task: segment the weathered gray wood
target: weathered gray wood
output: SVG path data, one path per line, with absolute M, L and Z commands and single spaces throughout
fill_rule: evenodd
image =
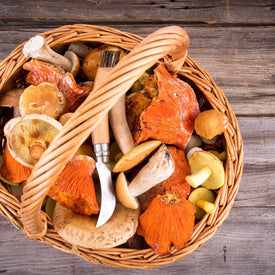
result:
M 267 115 L 275 115 L 274 73 L 275 75 L 275 53 L 273 43 L 275 36 L 275 28 L 271 27 L 248 27 L 244 28 L 238 27 L 212 27 L 191 26 L 180 24 L 178 25 L 185 28 L 190 37 L 189 55 L 203 68 L 213 77 L 217 84 L 221 87 L 228 99 L 233 109 L 237 115 L 256 115 L 263 114 Z M 50 29 L 33 28 L 27 28 L 25 24 L 18 30 L 0 31 L 0 43 L 1 47 L 0 56 L 0 60 L 4 59 L 16 46 L 33 36 Z M 146 25 L 142 28 L 137 25 L 132 26 L 116 25 L 109 25 L 118 29 L 131 32 L 140 35 L 144 37 L 159 28 L 167 25 Z
M 243 118 L 238 118 L 238 120 L 244 143 L 244 167 L 243 174 L 238 194 L 236 198 L 235 205 L 237 207 L 275 207 L 275 146 L 274 142 L 275 132 L 275 118 Z
M 1 1 L 0 17 L 3 23 L 10 23 L 15 24 L 19 21 L 38 21 L 42 24 L 45 22 L 59 21 L 66 22 L 98 22 L 106 24 L 107 22 L 142 23 L 150 21 L 159 22 L 163 22 L 167 21 L 174 22 L 206 23 L 211 24 L 219 23 L 250 24 L 259 24 L 274 23 L 274 1 L 271 0 L 267 1 L 226 0 L 222 1 L 213 0 L 185 1 L 162 0 L 158 1 L 144 0 L 133 0 L 105 1 L 89 0 L 75 1 L 71 0 L 66 2 L 60 1 L 47 1 L 39 0 L 35 1 L 13 0 Z M 20 7 L 24 7 L 24 13 Z M 55 15 L 58 9 L 58 16 Z
M 98 1 L 94 0 L 72 1 L 44 1 L 0 0 L 0 61 L 4 59 L 16 46 L 37 34 L 63 25 L 77 23 L 88 23 L 106 25 L 144 36 L 163 26 L 175 24 L 185 28 L 190 36 L 189 55 L 212 76 L 218 85 L 222 88 L 238 118 L 240 128 L 244 141 L 244 168 L 239 191 L 229 216 L 216 233 L 204 246 L 185 258 L 175 263 L 148 271 L 117 269 L 91 264 L 76 256 L 67 254 L 45 244 L 28 240 L 5 219 L 0 215 L 0 272 L 7 274 L 140 274 L 231 274 L 274 274 L 275 266 L 274 242 L 275 222 L 274 212 L 275 192 L 275 146 L 273 141 L 275 136 L 274 49 L 275 30 L 274 25 L 274 0 L 261 1 L 257 0 L 191 1 L 173 1 L 163 0 L 159 1 L 141 0 L 130 1 L 122 0 Z
M 229 216 L 215 235 L 200 248 L 191 254 L 177 262 L 150 270 L 139 270 L 119 269 L 96 265 L 87 262 L 74 255 L 67 254 L 45 244 L 31 241 L 23 237 L 22 233 L 11 226 L 9 222 L 0 217 L 1 234 L 0 241 L 0 271 L 7 270 L 7 274 L 98 274 L 117 274 L 121 275 L 132 274 L 170 274 L 174 275 L 183 274 L 201 274 L 203 269 L 203 274 L 219 275 L 222 274 L 265 274 L 272 275 L 275 267 L 274 248 L 275 231 L 274 230 L 274 213 L 273 209 L 267 208 L 255 208 L 233 207 Z

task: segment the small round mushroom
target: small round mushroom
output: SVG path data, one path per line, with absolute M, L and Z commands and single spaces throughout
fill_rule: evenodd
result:
M 164 143 L 152 156 L 147 164 L 142 168 L 129 185 L 127 180 L 123 172 L 120 173 L 117 179 L 116 186 L 116 194 L 119 201 L 126 207 L 133 209 L 137 209 L 139 206 L 138 200 L 136 198 L 150 189 L 157 184 L 163 181 L 171 176 L 175 168 L 175 164 L 171 155 L 168 149 Z
M 19 104 L 19 99 L 24 90 L 23 88 L 18 88 L 16 89 L 12 89 L 7 91 L 3 94 L 1 95 L 0 100 L 0 106 L 7 107 L 17 107 Z
M 35 58 L 39 60 L 47 62 L 61 66 L 65 71 L 70 72 L 72 68 L 72 63 L 65 57 L 59 54 L 52 50 L 44 38 L 43 36 L 37 35 L 29 40 L 24 46 L 23 49 L 23 53 L 26 58 L 29 57 Z
M 186 155 L 192 148 L 201 146 L 202 145 L 202 141 L 200 137 L 193 134 L 192 134 L 189 140 L 189 141 L 186 146 L 184 152 L 185 150 Z
M 70 112 L 66 113 L 64 113 L 64 114 L 60 116 L 59 121 L 63 126 L 65 125 L 68 120 L 72 117 L 74 113 Z
M 81 42 L 75 42 L 71 43 L 68 47 L 68 50 L 71 51 L 73 51 L 82 61 L 88 53 L 92 50 L 92 47 L 88 45 Z
M 79 58 L 76 53 L 75 53 L 72 51 L 67 50 L 64 55 L 64 57 L 65 57 L 71 62 L 72 66 L 72 67 L 70 71 L 71 74 L 75 77 L 77 76 L 80 70 L 81 66 Z
M 196 211 L 195 215 L 197 219 L 201 219 L 206 214 L 204 213 L 212 214 L 215 208 L 214 201 L 215 203 L 215 196 L 213 192 L 204 187 L 201 187 L 194 189 L 189 196 L 188 200 L 192 202 L 195 206 L 196 207 Z
M 58 88 L 54 85 L 50 83 L 44 82 L 37 86 L 31 85 L 27 87 L 21 95 L 19 101 L 19 111 L 22 116 L 35 113 L 39 114 L 43 114 L 47 115 L 56 119 L 65 111 L 66 105 L 66 99 L 62 92 L 60 92 Z
M 85 57 L 82 64 L 82 70 L 87 79 L 90 80 L 94 81 L 97 71 L 100 66 L 101 60 L 101 53 L 104 51 L 120 51 L 120 59 L 124 56 L 126 55 L 125 51 L 118 47 L 110 45 L 105 44 L 101 46 L 93 49 L 85 56 Z
M 192 175 L 186 176 L 186 181 L 194 188 L 195 188 L 201 185 L 209 189 L 214 190 L 219 188 L 223 186 L 225 181 L 225 174 L 223 164 L 216 156 L 206 151 L 197 151 L 189 158 L 189 162 L 191 174 Z
M 0 107 L 13 107 L 13 117 L 17 117 L 21 115 L 19 111 L 19 99 L 24 90 L 23 88 L 17 88 L 15 89 L 9 90 L 4 93 L 0 96 Z
M 207 110 L 202 112 L 196 117 L 194 127 L 197 134 L 207 142 L 208 139 L 210 143 L 211 141 L 216 136 L 221 134 L 225 131 L 229 124 L 228 121 L 227 116 L 221 112 L 215 109 L 210 109 L 212 110 Z
M 32 168 L 36 163 L 43 153 L 48 147 L 54 138 L 60 131 L 62 129 L 62 125 L 54 119 L 46 115 L 40 114 L 31 114 L 23 117 L 14 118 L 8 121 L 4 128 L 4 133 L 7 139 L 7 144 L 11 154 L 17 161 L 26 166 Z

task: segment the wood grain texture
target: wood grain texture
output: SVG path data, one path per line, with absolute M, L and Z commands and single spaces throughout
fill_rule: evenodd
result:
M 216 233 L 204 246 L 180 261 L 151 270 L 140 270 L 118 269 L 91 264 L 76 256 L 65 253 L 45 244 L 28 240 L 7 220 L 0 215 L 0 271 L 4 274 L 123 274 L 202 274 L 261 274 L 274 275 L 275 263 L 275 218 L 274 214 L 275 202 L 275 115 L 274 68 L 275 60 L 274 43 L 275 39 L 274 16 L 275 4 L 273 0 L 256 0 L 190 1 L 164 0 L 156 1 L 142 0 L 130 1 L 122 0 L 98 1 L 94 0 L 72 1 L 44 1 L 0 0 L 0 61 L 4 59 L 16 46 L 35 35 L 67 24 L 82 23 L 110 26 L 124 31 L 128 31 L 144 37 L 161 27 L 174 24 L 182 27 L 188 32 L 190 39 L 189 55 L 214 78 L 216 82 L 223 90 L 237 116 L 244 143 L 244 168 L 239 191 L 229 216 Z
M 229 216 L 216 233 L 205 245 L 186 257 L 174 263 L 151 270 L 141 270 L 119 269 L 96 265 L 85 261 L 74 255 L 67 254 L 45 244 L 28 240 L 1 217 L 0 219 L 1 233 L 0 245 L 1 249 L 0 256 L 0 270 L 6 270 L 6 274 L 73 274 L 112 274 L 116 275 L 137 274 L 170 274 L 174 275 L 185 274 L 201 274 L 203 268 L 203 274 L 211 274 L 215 275 L 226 274 L 267 274 L 271 275 L 275 267 L 273 246 L 275 236 L 273 218 L 273 210 L 268 208 L 255 208 L 252 212 L 250 208 L 245 208 L 233 207 Z
M 190 39 L 189 55 L 203 68 L 208 72 L 222 89 L 229 101 L 234 112 L 238 115 L 275 115 L 275 94 L 274 90 L 275 72 L 275 52 L 272 41 L 275 39 L 275 28 L 266 26 L 262 27 L 233 27 L 187 26 L 183 24 L 178 24 L 188 32 Z M 0 60 L 4 59 L 16 46 L 28 40 L 33 36 L 51 29 L 51 27 L 32 29 L 24 25 L 21 30 L 14 28 L 8 31 L 0 31 L 0 43 L 1 47 L 0 56 Z M 125 31 L 131 32 L 144 37 L 161 27 L 166 26 L 166 24 L 154 25 L 146 25 L 142 27 L 138 25 L 131 26 L 117 25 L 108 25 L 110 26 Z M 265 107 L 269 104 L 269 108 Z
M 92 0 L 72 1 L 74 0 L 64 1 L 48 1 L 38 0 L 34 1 L 14 0 L 8 1 L 1 1 L 0 17 L 3 23 L 12 22 L 18 22 L 18 19 L 26 21 L 39 21 L 41 25 L 44 22 L 60 21 L 69 23 L 75 20 L 79 22 L 99 22 L 104 24 L 118 21 L 126 24 L 143 22 L 163 22 L 167 21 L 174 22 L 207 23 L 208 24 L 222 23 L 249 24 L 259 24 L 274 23 L 271 16 L 274 16 L 274 0 L 265 1 L 227 0 L 220 1 L 214 0 L 185 1 L 163 0 L 156 1 L 148 0 L 137 0 L 133 1 L 121 0 L 104 1 Z M 19 7 L 24 7 L 24 13 Z M 58 16 L 55 15 L 58 10 Z

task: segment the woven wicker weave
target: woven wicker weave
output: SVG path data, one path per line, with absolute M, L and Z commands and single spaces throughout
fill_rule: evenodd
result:
M 62 53 L 70 43 L 79 41 L 91 44 L 106 43 L 118 46 L 127 50 L 131 51 L 115 68 L 110 76 L 104 82 L 100 84 L 74 114 L 71 123 L 67 123 L 36 165 L 24 188 L 24 192 L 20 201 L 10 192 L 5 184 L 0 184 L 0 213 L 23 231 L 26 237 L 43 242 L 69 253 L 73 253 L 91 262 L 114 267 L 122 267 L 146 269 L 168 264 L 184 257 L 198 248 L 211 238 L 228 215 L 237 194 L 243 166 L 243 148 L 242 139 L 236 118 L 227 100 L 222 91 L 208 74 L 195 63 L 189 56 L 185 56 L 188 45 L 188 39 L 184 30 L 175 26 L 160 29 L 145 39 L 129 33 L 119 31 L 111 28 L 87 25 L 69 25 L 41 34 L 55 51 Z M 207 215 L 195 226 L 193 234 L 189 242 L 180 251 L 172 247 L 172 254 L 165 256 L 157 256 L 151 248 L 141 250 L 124 248 L 99 249 L 93 250 L 79 247 L 77 251 L 57 234 L 53 227 L 52 222 L 41 209 L 43 200 L 59 173 L 81 144 L 115 103 L 118 98 L 129 89 L 135 80 L 146 70 L 168 54 L 181 61 L 186 60 L 178 71 L 178 75 L 191 84 L 197 92 L 204 94 L 211 106 L 226 114 L 230 123 L 224 135 L 227 154 L 226 171 L 226 182 L 217 195 L 215 212 L 211 215 Z M 21 66 L 27 61 L 22 53 L 23 43 L 11 53 L 0 65 L 0 90 L 2 94 L 11 88 L 24 86 L 26 73 Z

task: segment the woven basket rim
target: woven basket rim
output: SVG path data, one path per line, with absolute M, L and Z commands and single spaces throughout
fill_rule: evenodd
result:
M 74 250 L 72 246 L 60 237 L 53 228 L 52 221 L 48 218 L 48 230 L 45 236 L 39 239 L 40 242 L 46 243 L 63 251 L 77 255 L 90 262 L 113 267 L 146 269 L 168 264 L 183 258 L 203 245 L 209 239 L 214 235 L 228 215 L 233 205 L 238 190 L 243 168 L 243 144 L 241 135 L 236 117 L 230 106 L 226 97 L 223 92 L 216 84 L 209 74 L 198 65 L 191 57 L 187 56 L 185 63 L 181 70 L 178 72 L 179 76 L 192 82 L 198 90 L 204 94 L 211 106 L 223 112 L 228 116 L 230 124 L 224 136 L 228 158 L 225 166 L 226 174 L 226 184 L 222 187 L 218 193 L 216 201 L 216 211 L 211 215 L 205 215 L 203 219 L 196 224 L 193 234 L 190 240 L 183 248 L 178 250 L 173 247 L 171 255 L 161 256 L 155 255 L 152 248 L 140 250 L 124 248 L 98 249 L 93 249 L 78 248 L 78 251 Z M 40 34 L 45 37 L 48 43 L 57 51 L 61 52 L 70 42 L 79 41 L 92 44 L 97 43 L 106 43 L 116 45 L 128 50 L 132 49 L 143 39 L 134 34 L 117 30 L 109 27 L 80 24 L 68 25 Z M 11 54 L 2 61 L 0 65 L 0 91 L 1 93 L 17 85 L 22 85 L 22 83 L 13 80 L 22 74 L 22 64 L 26 62 L 26 58 L 22 55 L 23 42 Z M 0 181 L 0 213 L 14 225 L 25 233 L 18 212 L 20 205 L 19 201 Z

